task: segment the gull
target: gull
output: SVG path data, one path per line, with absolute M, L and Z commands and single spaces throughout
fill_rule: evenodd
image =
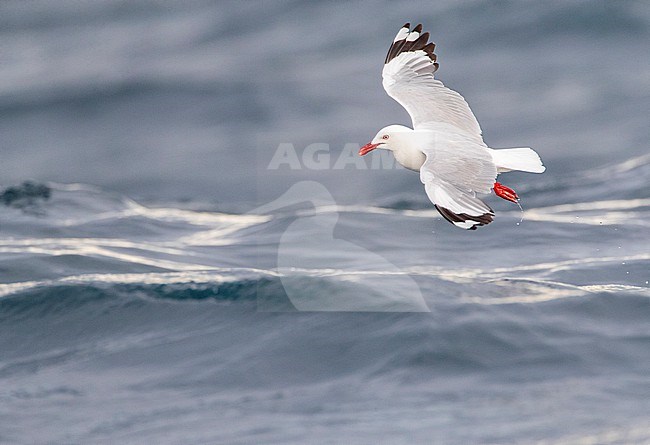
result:
M 464 98 L 458 93 L 444 86 L 434 75 L 439 67 L 435 51 L 435 43 L 429 41 L 429 32 L 422 33 L 422 25 L 417 25 L 411 32 L 409 22 L 400 29 L 388 51 L 382 73 L 384 88 L 388 95 L 404 107 L 411 117 L 413 128 L 400 125 L 390 125 L 381 129 L 372 141 L 359 149 L 359 155 L 364 155 L 376 149 L 390 150 L 399 164 L 408 169 L 418 171 L 428 197 L 446 220 L 458 227 L 469 230 L 488 224 L 494 220 L 494 211 L 476 195 L 488 194 L 493 190 L 498 197 L 517 203 L 519 198 L 515 191 L 495 181 L 498 174 L 514 170 L 541 174 L 545 169 L 538 154 L 529 147 L 502 149 L 496 150 L 488 147 L 483 140 L 480 126 Z

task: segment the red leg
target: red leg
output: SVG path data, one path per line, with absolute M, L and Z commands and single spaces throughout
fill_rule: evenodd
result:
M 517 203 L 519 198 L 515 191 L 495 181 L 493 188 L 496 195 L 503 199 L 513 202 Z

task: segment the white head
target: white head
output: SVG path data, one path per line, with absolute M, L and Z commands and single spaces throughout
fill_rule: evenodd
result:
M 362 147 L 359 151 L 359 155 L 363 156 L 368 153 L 377 148 L 386 149 L 393 151 L 399 148 L 400 142 L 405 134 L 414 132 L 413 130 L 407 127 L 400 125 L 389 125 L 389 126 L 382 128 L 376 135 L 371 142 Z

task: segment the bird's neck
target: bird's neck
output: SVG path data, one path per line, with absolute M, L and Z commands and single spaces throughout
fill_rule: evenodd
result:
M 401 135 L 400 136 L 399 144 L 393 149 L 393 154 L 397 162 L 405 168 L 415 171 L 419 171 L 426 159 L 425 154 L 418 148 L 420 145 L 414 132 Z

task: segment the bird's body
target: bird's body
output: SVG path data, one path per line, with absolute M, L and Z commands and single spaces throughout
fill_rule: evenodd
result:
M 477 193 L 486 194 L 494 190 L 497 195 L 505 199 L 516 202 L 518 198 L 516 192 L 494 181 L 499 173 L 515 170 L 540 173 L 545 170 L 537 153 L 528 147 L 496 150 L 485 145 L 479 124 L 465 101 L 460 94 L 446 87 L 433 76 L 438 68 L 437 57 L 434 53 L 435 45 L 428 42 L 428 33 L 421 34 L 421 24 L 412 31 L 407 23 L 398 33 L 389 50 L 383 72 L 383 85 L 388 94 L 406 108 L 413 121 L 413 129 L 400 125 L 391 125 L 380 130 L 372 141 L 360 149 L 359 154 L 364 155 L 378 147 L 392 151 L 398 163 L 408 169 L 420 172 L 420 178 L 430 199 L 445 219 L 457 226 L 466 229 L 475 229 L 492 221 L 495 214 L 490 207 L 477 197 Z

